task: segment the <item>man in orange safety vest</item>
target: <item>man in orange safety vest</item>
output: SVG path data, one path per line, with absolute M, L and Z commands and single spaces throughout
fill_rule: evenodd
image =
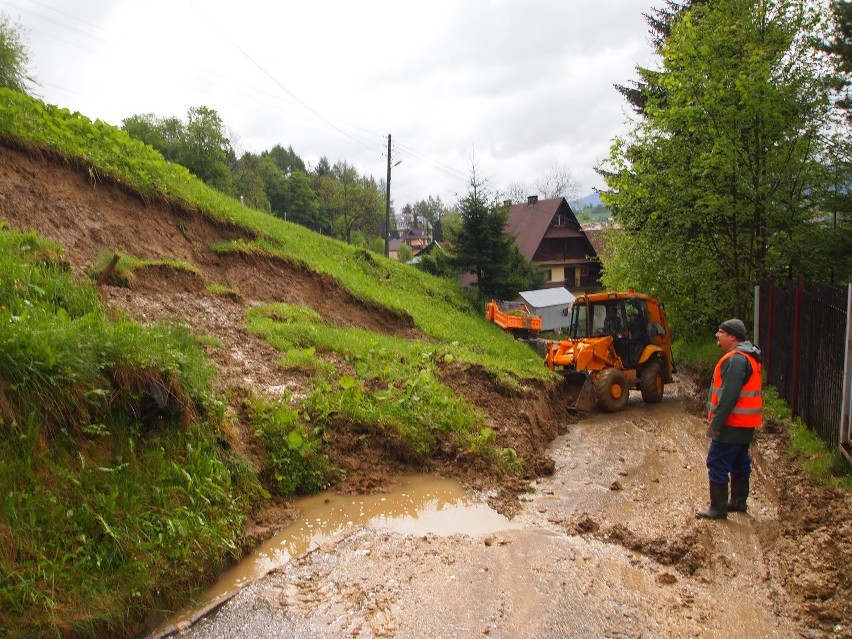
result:
M 715 335 L 719 347 L 725 352 L 716 365 L 709 395 L 707 435 L 711 440 L 706 462 L 709 476 L 710 507 L 696 514 L 700 517 L 714 519 L 725 519 L 729 511 L 746 512 L 751 470 L 751 459 L 749 448 L 756 431 L 762 425 L 762 407 L 761 350 L 747 340 L 745 324 L 740 319 L 731 319 L 722 323 Z M 731 488 L 730 501 L 728 497 L 729 477 Z

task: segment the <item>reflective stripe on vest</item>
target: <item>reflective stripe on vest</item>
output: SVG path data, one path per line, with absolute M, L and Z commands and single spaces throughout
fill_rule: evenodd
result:
M 708 423 L 712 421 L 714 411 L 717 406 L 722 385 L 721 369 L 724 362 L 729 358 L 735 355 L 740 355 L 747 358 L 752 368 L 752 374 L 741 389 L 738 400 L 725 421 L 725 425 L 742 428 L 759 428 L 762 423 L 762 409 L 761 368 L 760 364 L 752 355 L 736 350 L 731 350 L 721 357 L 716 366 L 714 373 L 713 383 L 710 390 L 710 399 L 707 405 L 708 409 Z

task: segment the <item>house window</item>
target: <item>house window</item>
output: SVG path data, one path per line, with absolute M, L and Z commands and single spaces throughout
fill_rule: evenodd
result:
M 552 225 L 555 226 L 564 226 L 566 221 L 563 215 L 561 214 L 556 214 L 553 219 L 552 221 Z
M 552 270 L 550 269 L 544 269 L 545 277 L 545 281 L 547 282 L 551 282 L 552 280 Z

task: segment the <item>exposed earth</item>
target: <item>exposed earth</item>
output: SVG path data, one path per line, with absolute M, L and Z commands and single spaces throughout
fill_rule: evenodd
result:
M 706 443 L 701 417 L 708 373 L 682 371 L 659 405 L 645 406 L 636 395 L 624 413 L 574 416 L 565 411 L 565 390 L 557 385 L 513 393 L 495 383 L 486 370 L 447 367 L 443 382 L 491 415 L 500 445 L 513 447 L 526 462 L 527 477 L 511 478 L 490 472 L 483 465 L 448 454 L 428 468 L 408 468 L 389 451 L 368 451 L 353 445 L 356 433 L 338 432 L 331 439 L 333 462 L 348 472 L 337 490 L 351 492 L 381 491 L 403 473 L 426 470 L 457 479 L 513 520 L 515 528 L 483 536 L 410 536 L 356 527 L 267 575 L 181 634 L 188 637 L 602 637 L 852 637 L 852 494 L 813 486 L 790 458 L 785 424 L 766 423 L 753 446 L 755 470 L 748 514 L 732 513 L 726 521 L 697 520 L 693 512 L 707 504 Z M 161 267 L 142 269 L 131 288 L 106 282 L 99 289 L 106 304 L 142 321 L 177 320 L 217 339 L 223 347 L 210 348 L 219 390 L 227 393 L 234 418 L 226 440 L 236 449 L 257 461 L 257 443 L 241 412 L 244 396 L 305 393 L 309 378 L 277 367 L 278 354 L 271 346 L 245 329 L 245 309 L 272 300 L 310 305 L 330 323 L 419 338 L 410 317 L 388 313 L 352 296 L 335 283 L 283 260 L 212 253 L 212 242 L 248 236 L 245 230 L 165 202 L 144 202 L 139 196 L 49 155 L 0 146 L 0 219 L 10 227 L 33 231 L 59 242 L 72 269 L 84 278 L 103 251 L 127 251 L 142 258 L 175 258 L 197 266 L 201 275 Z M 289 503 L 272 502 L 250 522 L 245 535 L 260 541 L 296 516 Z M 217 283 L 240 293 L 232 296 L 213 295 L 204 286 Z

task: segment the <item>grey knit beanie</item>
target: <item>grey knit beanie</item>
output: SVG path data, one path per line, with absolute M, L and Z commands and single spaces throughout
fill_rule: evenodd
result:
M 745 341 L 747 338 L 746 328 L 743 322 L 739 319 L 734 318 L 727 320 L 720 324 L 719 329 L 728 333 L 734 336 L 741 341 Z

